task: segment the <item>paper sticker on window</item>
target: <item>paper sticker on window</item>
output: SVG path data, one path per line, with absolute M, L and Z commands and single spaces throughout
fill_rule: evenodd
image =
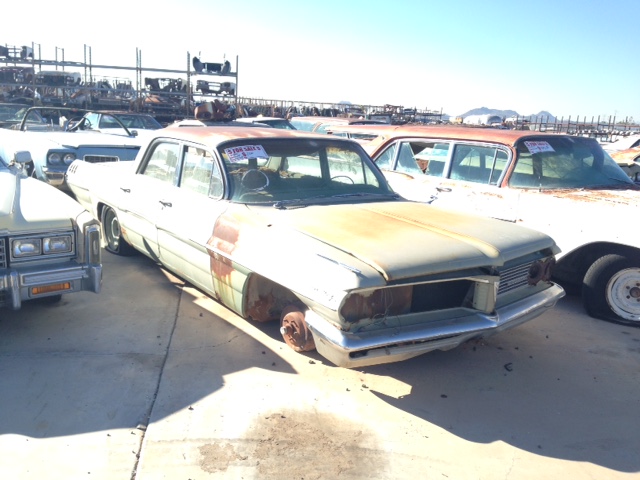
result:
M 238 162 L 252 158 L 268 158 L 267 153 L 261 145 L 244 145 L 225 149 L 224 151 L 232 163 Z
M 525 141 L 524 143 L 528 149 L 531 154 L 541 153 L 546 152 L 554 152 L 553 147 L 546 141 Z

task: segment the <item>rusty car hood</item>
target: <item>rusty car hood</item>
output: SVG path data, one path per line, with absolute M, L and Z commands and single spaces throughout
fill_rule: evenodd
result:
M 508 261 L 546 248 L 555 249 L 554 241 L 545 234 L 497 220 L 480 217 L 418 203 L 402 201 L 308 207 L 281 211 L 259 206 L 260 215 L 272 229 L 285 229 L 278 234 L 286 236 L 286 230 L 293 230 L 342 251 L 375 269 L 389 281 L 411 278 L 459 269 L 493 266 L 498 267 Z
M 9 231 L 14 232 L 44 231 L 63 228 L 68 228 L 72 226 L 72 218 L 76 218 L 84 209 L 74 200 L 64 193 L 36 179 L 21 177 L 10 171 L 0 171 L 0 190 L 3 194 L 0 198 L 0 233 Z

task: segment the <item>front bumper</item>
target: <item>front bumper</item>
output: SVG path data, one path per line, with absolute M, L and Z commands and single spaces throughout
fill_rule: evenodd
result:
M 23 301 L 55 295 L 84 291 L 99 293 L 101 288 L 102 266 L 96 265 L 78 264 L 74 262 L 68 262 L 61 266 L 37 266 L 18 270 L 14 269 L 5 270 L 0 272 L 0 306 L 7 306 L 15 310 L 19 309 Z M 34 293 L 34 289 L 42 288 L 46 293 Z
M 435 350 L 448 350 L 474 338 L 486 337 L 507 329 L 517 326 L 542 314 L 554 306 L 565 294 L 564 289 L 553 283 L 549 288 L 498 309 L 494 316 L 476 311 L 446 319 L 419 323 L 408 326 L 394 326 L 373 331 L 352 333 L 339 330 L 311 310 L 307 311 L 305 318 L 313 335 L 318 352 L 337 366 L 351 368 L 401 361 Z
M 47 183 L 55 187 L 63 189 L 66 185 L 65 178 L 66 170 L 61 171 L 59 170 L 54 170 L 47 167 L 43 167 L 43 172 L 44 176 L 43 180 Z

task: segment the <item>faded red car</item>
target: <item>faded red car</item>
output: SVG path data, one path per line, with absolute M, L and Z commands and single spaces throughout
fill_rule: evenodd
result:
M 584 305 L 590 316 L 640 327 L 640 250 L 635 220 L 640 204 L 640 189 L 594 139 L 538 132 L 450 126 L 362 126 L 340 127 L 335 130 L 375 134 L 375 138 L 363 143 L 363 147 L 374 159 L 396 192 L 409 199 L 493 217 L 543 231 L 554 238 L 562 250 L 554 276 L 570 291 L 581 290 Z

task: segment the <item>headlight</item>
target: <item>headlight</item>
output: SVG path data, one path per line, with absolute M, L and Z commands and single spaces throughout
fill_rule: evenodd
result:
M 20 258 L 38 255 L 40 255 L 42 246 L 41 239 L 24 239 L 14 240 L 12 243 L 12 252 L 14 258 Z
M 72 163 L 76 158 L 75 154 L 71 153 L 68 153 L 64 155 L 63 160 L 66 165 L 68 165 Z
M 47 161 L 51 164 L 52 164 L 56 165 L 61 163 L 61 157 L 60 153 L 55 153 L 55 152 L 48 155 Z
M 71 235 L 63 235 L 65 236 L 47 237 L 43 238 L 43 254 L 54 254 L 71 252 L 73 247 Z

